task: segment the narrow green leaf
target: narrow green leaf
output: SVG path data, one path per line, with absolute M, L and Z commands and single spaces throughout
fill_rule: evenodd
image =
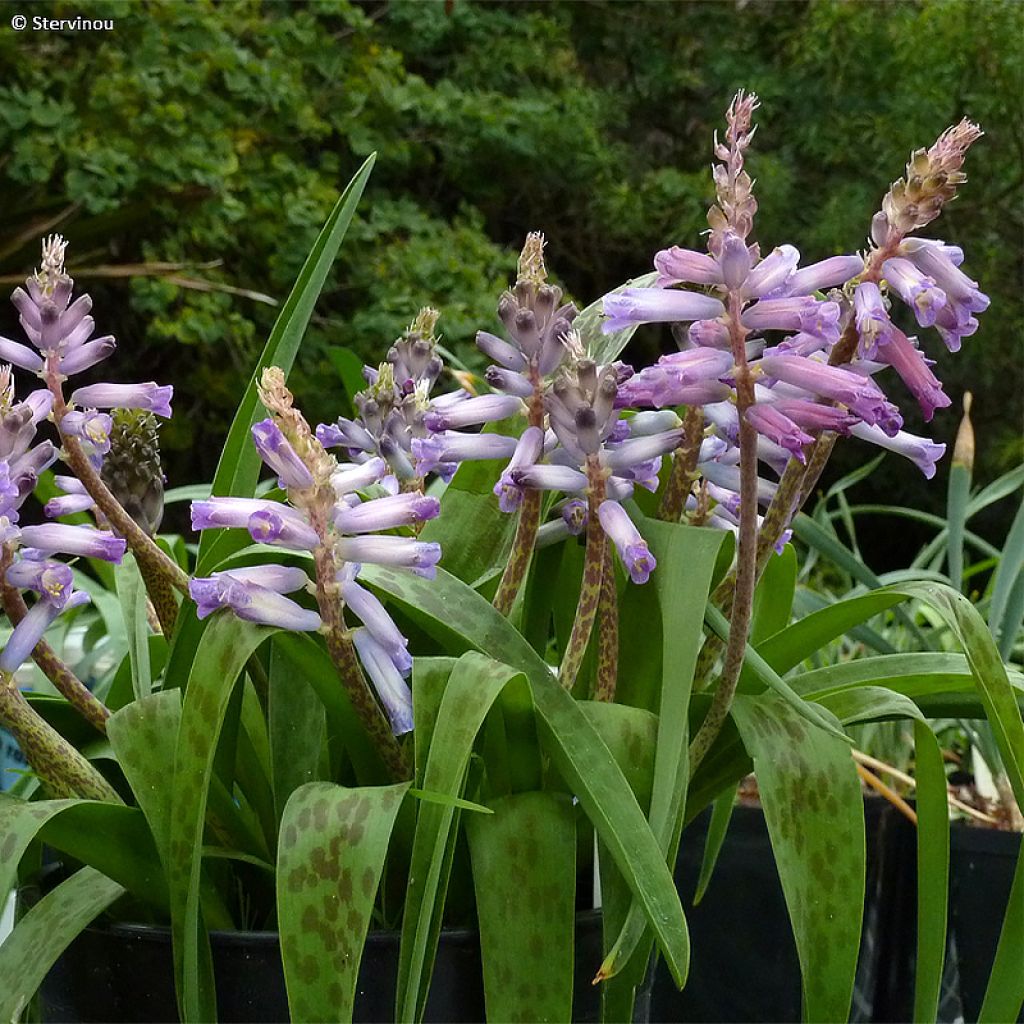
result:
M 670 969 L 679 980 L 683 977 L 686 926 L 679 898 L 666 860 L 618 765 L 573 697 L 558 684 L 551 671 L 521 635 L 475 591 L 440 568 L 432 581 L 380 566 L 364 566 L 363 578 L 393 597 L 407 611 L 415 610 L 426 631 L 444 641 L 485 652 L 524 672 L 530 684 L 538 717 L 538 733 L 553 763 L 578 799 L 635 895 L 640 899 Z
M 22 919 L 0 948 L 0 1021 L 18 1021 L 53 964 L 78 934 L 93 920 L 125 892 L 124 888 L 92 868 L 86 866 L 64 881 L 39 901 Z
M 979 1017 L 979 1024 L 1001 1024 L 1005 1022 L 1018 1020 L 1024 1000 L 1024 973 L 1021 969 L 1021 951 L 1024 947 L 1024 843 L 1019 853 L 1006 911 L 985 995 Z
M 694 906 L 698 905 L 702 899 L 711 880 L 716 863 L 727 833 L 733 810 L 736 804 L 736 791 L 731 787 L 722 792 L 715 800 L 705 840 L 705 847 L 698 879 L 693 900 Z
M 990 629 L 997 643 L 1002 641 L 1005 626 L 1009 626 L 1008 634 L 1011 644 L 1015 638 L 1011 630 L 1018 624 L 1006 615 L 1013 589 L 1018 586 L 1024 573 L 1024 501 L 1022 501 L 1007 535 L 1006 541 L 993 577 L 992 596 L 988 612 L 988 621 Z
M 287 376 L 293 364 L 317 300 L 354 214 L 376 159 L 374 153 L 364 163 L 339 198 L 303 266 L 290 295 L 283 306 L 233 420 L 212 484 L 212 494 L 253 497 L 258 480 L 261 462 L 250 438 L 250 429 L 259 417 L 258 382 L 264 368 L 271 365 L 279 366 Z M 199 547 L 197 573 L 202 574 L 244 543 L 229 531 L 209 530 L 203 532 Z
M 237 620 L 231 613 L 214 614 L 198 645 L 183 702 L 174 765 L 169 874 L 176 975 L 181 1016 L 189 1021 L 214 1019 L 215 1007 L 207 937 L 202 927 L 199 900 L 199 886 L 202 858 L 203 835 L 217 743 L 234 686 L 248 658 L 277 630 Z
M 572 1018 L 574 963 L 576 824 L 570 799 L 550 792 L 526 792 L 492 802 L 493 816 L 476 815 L 466 820 L 481 942 L 487 1019 L 493 1021 L 565 1022 Z
M 132 672 L 132 685 L 136 701 L 148 696 L 153 688 L 148 643 L 149 628 L 147 614 L 147 592 L 133 555 L 129 552 L 115 569 L 116 586 L 128 642 L 128 651 Z
M 964 556 L 964 534 L 971 481 L 971 470 L 966 465 L 954 462 L 950 469 L 947 491 L 947 562 L 949 578 L 952 586 L 958 591 L 962 589 Z
M 846 1021 L 849 1010 L 858 955 L 865 886 L 865 845 L 861 790 L 848 745 L 797 715 L 777 694 L 767 692 L 755 697 L 738 694 L 731 712 L 753 761 L 772 846 L 793 928 L 803 977 L 804 1015 L 807 1021 Z
M 283 963 L 291 1018 L 294 1022 L 351 1021 L 361 958 L 394 822 L 409 784 L 351 789 L 323 782 L 311 782 L 293 791 L 282 815 L 277 861 L 277 904 Z
M 450 859 L 445 855 L 453 841 L 458 809 L 435 803 L 419 804 L 403 921 L 397 988 L 397 1020 L 411 1023 L 420 1019 L 425 1004 L 447 888 Z M 423 789 L 452 796 L 460 796 L 473 745 L 490 708 L 506 684 L 519 674 L 517 670 L 471 651 L 456 661 L 441 699 L 423 777 Z
M 769 637 L 779 633 L 788 625 L 792 610 L 796 587 L 798 565 L 795 549 L 787 544 L 782 553 L 771 558 L 768 563 L 755 591 L 749 642 L 756 647 Z

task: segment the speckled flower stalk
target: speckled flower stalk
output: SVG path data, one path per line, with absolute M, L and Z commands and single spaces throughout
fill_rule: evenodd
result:
M 606 539 L 597 617 L 597 666 L 593 696 L 595 701 L 614 702 L 617 688 L 619 645 L 619 613 L 614 562 L 611 546 Z
M 704 411 L 702 405 L 688 406 L 683 422 L 683 440 L 673 454 L 672 466 L 667 484 L 658 509 L 658 519 L 670 522 L 679 522 L 682 516 L 694 484 L 698 477 L 697 464 L 704 432 Z
M 526 400 L 528 427 L 544 427 L 544 388 L 563 359 L 564 351 L 561 341 L 578 312 L 572 304 L 561 304 L 562 290 L 548 283 L 543 253 L 545 242 L 542 233 L 534 232 L 528 235 L 519 260 L 517 280 L 514 289 L 503 296 L 499 304 L 499 314 L 512 340 L 511 344 L 484 332 L 478 334 L 477 343 L 481 350 L 496 362 L 487 371 L 487 382 L 498 391 Z M 517 527 L 506 565 L 493 601 L 494 607 L 505 616 L 509 614 L 527 573 L 535 545 L 541 517 L 542 499 L 539 491 L 525 488 L 521 493 Z

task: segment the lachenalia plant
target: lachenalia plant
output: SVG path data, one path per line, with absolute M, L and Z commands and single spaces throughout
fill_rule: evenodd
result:
M 977 317 L 989 300 L 960 268 L 963 251 L 940 240 L 915 237 L 915 233 L 935 220 L 966 178 L 961 169 L 967 149 L 982 133 L 966 119 L 943 133 L 929 149 L 912 153 L 905 176 L 892 185 L 872 221 L 867 250 L 800 267 L 799 250 L 783 243 L 762 257 L 759 244 L 751 242 L 757 203 L 744 161 L 753 137 L 757 97 L 739 92 L 728 109 L 725 142 L 714 139 L 716 203 L 709 211 L 707 252 L 672 247 L 655 255 L 656 287 L 623 289 L 604 298 L 605 332 L 650 322 L 671 323 L 682 348 L 631 378 L 620 390 L 620 403 L 655 408 L 686 406 L 684 436 L 676 451 L 659 515 L 664 519 L 730 526 L 738 536 L 735 564 L 712 597 L 730 617 L 730 629 L 711 707 L 690 748 L 695 768 L 722 729 L 736 689 L 748 634 L 755 585 L 774 549 L 785 541 L 790 521 L 813 490 L 839 435 L 852 435 L 908 457 L 930 478 L 946 446 L 902 431 L 902 415 L 875 378 L 894 370 L 928 419 L 950 402 L 917 342 L 897 327 L 889 314 L 895 299 L 907 306 L 921 328 L 934 328 L 950 352 L 977 329 Z M 707 686 L 722 649 L 716 637 L 708 637 L 699 661 L 696 686 Z M 698 443 L 703 435 L 726 441 L 726 450 L 702 460 Z M 762 476 L 760 465 L 779 475 L 778 481 Z

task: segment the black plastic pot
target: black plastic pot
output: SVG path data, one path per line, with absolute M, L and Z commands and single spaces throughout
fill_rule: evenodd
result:
M 684 832 L 674 877 L 686 912 L 691 941 L 691 961 L 688 982 L 682 992 L 677 991 L 663 964 L 658 964 L 652 996 L 651 1020 L 657 1022 L 749 1022 L 800 1021 L 802 1014 L 801 976 L 797 952 L 762 808 L 740 805 L 734 811 L 711 881 L 699 907 L 692 903 L 702 862 L 710 810 L 699 815 Z M 874 988 L 877 879 L 876 837 L 885 802 L 870 797 L 865 800 L 867 878 L 864 935 L 850 1020 L 870 1021 Z
M 169 929 L 120 923 L 89 927 L 72 944 L 50 972 L 41 989 L 42 1020 L 46 1022 L 167 1022 L 177 1020 Z M 219 1019 L 223 1022 L 283 1022 L 289 1019 L 278 936 L 270 932 L 216 932 L 211 934 Z M 479 938 L 474 929 L 446 929 L 441 936 L 424 1019 L 435 1022 L 479 1022 L 485 1019 Z M 368 937 L 360 969 L 354 1019 L 363 1022 L 387 1022 L 393 1020 L 400 936 L 393 932 L 372 932 Z M 596 1023 L 600 1015 L 600 990 L 591 985 L 595 967 L 601 961 L 601 914 L 590 910 L 577 915 L 576 971 L 573 1020 Z M 647 1020 L 648 992 L 637 997 L 638 1022 Z

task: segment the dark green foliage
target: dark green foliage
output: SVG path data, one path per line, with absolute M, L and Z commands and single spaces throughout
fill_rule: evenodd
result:
M 710 139 L 731 93 L 741 85 L 759 92 L 764 102 L 751 166 L 762 205 L 756 234 L 765 246 L 793 240 L 810 260 L 863 245 L 871 214 L 913 147 L 925 145 L 963 113 L 981 122 L 988 134 L 968 158 L 969 184 L 935 231 L 966 248 L 967 268 L 994 300 L 979 332 L 956 358 L 939 352 L 937 369 L 955 402 L 966 387 L 975 389 L 980 475 L 990 475 L 1021 453 L 1021 155 L 1019 122 L 1024 8 L 1012 2 L 750 3 L 486 3 L 399 0 L 382 4 L 94 3 L 35 5 L 34 14 L 115 18 L 112 33 L 0 32 L 0 274 L 16 275 L 34 264 L 37 234 L 64 210 L 74 267 L 146 262 L 188 263 L 172 276 L 83 280 L 95 295 L 99 326 L 118 335 L 117 375 L 173 380 L 178 413 L 162 435 L 172 482 L 212 477 L 216 447 L 205 438 L 220 437 L 276 310 L 250 296 L 184 287 L 181 280 L 216 282 L 283 300 L 341 186 L 374 149 L 380 158 L 357 223 L 319 303 L 299 369 L 313 417 L 333 416 L 347 404 L 328 350 L 340 344 L 373 362 L 426 302 L 441 308 L 444 343 L 472 367 L 480 367 L 470 343 L 477 327 L 494 328 L 494 303 L 526 230 L 547 232 L 550 265 L 584 304 L 626 278 L 647 271 L 652 251 L 668 243 L 696 245 L 710 193 Z M 651 328 L 629 350 L 638 360 L 653 354 L 660 336 Z M 934 425 L 938 439 L 951 440 L 957 417 L 947 414 Z M 864 459 L 863 445 L 840 450 L 846 466 Z M 890 488 L 896 468 L 876 475 L 877 487 Z M 15 327 L 4 311 L 0 331 Z

